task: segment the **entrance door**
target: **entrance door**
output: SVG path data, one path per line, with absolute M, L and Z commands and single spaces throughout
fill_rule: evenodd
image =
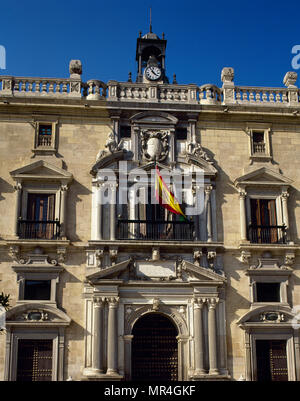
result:
M 288 381 L 287 355 L 286 350 L 286 340 L 257 340 L 256 343 L 257 370 L 257 381 Z
M 52 381 L 52 340 L 19 340 L 18 345 L 17 379 L 17 381 Z
M 151 313 L 144 316 L 137 321 L 133 329 L 132 354 L 132 380 L 141 381 L 174 381 L 178 380 L 178 368 L 177 331 L 172 322 L 167 318 L 159 314 Z

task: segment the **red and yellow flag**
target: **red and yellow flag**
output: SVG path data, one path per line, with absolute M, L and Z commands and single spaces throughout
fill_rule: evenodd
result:
M 174 195 L 169 189 L 165 183 L 163 179 L 157 166 L 156 167 L 156 175 L 155 184 L 156 198 L 161 206 L 162 206 L 171 212 L 178 215 L 182 216 L 185 220 L 187 219 L 183 212 L 182 211 L 178 202 Z

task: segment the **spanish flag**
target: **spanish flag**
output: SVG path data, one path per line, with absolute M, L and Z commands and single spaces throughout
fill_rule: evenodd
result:
M 162 206 L 171 212 L 175 214 L 179 215 L 185 219 L 183 220 L 187 220 L 187 218 L 182 211 L 179 204 L 174 195 L 168 188 L 163 179 L 157 166 L 156 167 L 156 177 L 155 184 L 156 198 L 161 206 Z

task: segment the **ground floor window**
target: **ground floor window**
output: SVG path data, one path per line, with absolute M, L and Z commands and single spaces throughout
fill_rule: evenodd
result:
M 20 339 L 18 343 L 17 376 L 17 381 L 52 381 L 52 356 L 53 340 L 40 340 Z

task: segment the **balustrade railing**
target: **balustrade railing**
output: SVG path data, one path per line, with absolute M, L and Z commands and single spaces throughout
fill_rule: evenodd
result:
M 60 232 L 60 223 L 55 220 L 42 220 L 38 221 L 32 220 L 20 220 L 18 223 L 18 234 L 19 238 L 24 239 L 43 239 L 54 240 L 59 238 Z
M 194 227 L 193 222 L 169 221 L 135 220 L 119 220 L 117 227 L 118 240 L 167 240 L 165 241 L 175 240 L 186 241 L 194 239 Z
M 45 96 L 57 98 L 64 97 L 85 98 L 89 100 L 127 101 L 144 102 L 150 101 L 164 103 L 199 104 L 220 104 L 225 105 L 229 104 L 254 105 L 265 106 L 263 105 L 282 106 L 297 105 L 300 103 L 298 87 L 274 88 L 258 87 L 236 86 L 232 83 L 232 87 L 226 87 L 226 95 L 223 89 L 211 84 L 207 84 L 200 86 L 192 84 L 188 85 L 126 82 L 110 81 L 106 84 L 98 80 L 90 80 L 85 83 L 79 79 L 69 78 L 64 79 L 54 78 L 34 78 L 22 77 L 0 76 L 0 96 L 14 96 L 18 97 Z
M 235 97 L 237 103 L 254 104 L 260 105 L 264 104 L 281 105 L 281 106 L 289 103 L 288 92 L 287 88 L 274 88 L 252 87 L 235 87 Z
M 249 225 L 248 230 L 248 236 L 251 243 L 271 244 L 275 244 L 286 243 L 286 228 L 284 225 L 280 226 L 275 226 L 253 225 Z

